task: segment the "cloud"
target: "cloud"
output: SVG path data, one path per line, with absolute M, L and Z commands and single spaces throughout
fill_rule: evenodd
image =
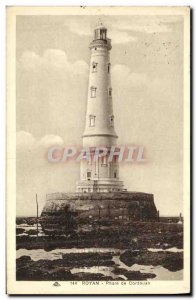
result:
M 17 216 L 32 216 L 36 214 L 36 208 L 35 195 L 38 194 L 39 210 L 40 214 L 45 203 L 45 198 L 47 193 L 57 192 L 61 191 L 63 192 L 75 190 L 75 183 L 79 176 L 79 164 L 72 162 L 65 164 L 62 163 L 58 164 L 51 163 L 48 161 L 46 148 L 54 145 L 58 146 L 62 146 L 63 141 L 61 137 L 56 135 L 45 135 L 38 139 L 37 139 L 30 133 L 26 131 L 19 131 L 16 135 L 17 150 L 16 169 L 17 177 L 16 175 L 17 185 Z
M 155 33 L 160 33 L 169 32 L 171 31 L 171 27 L 169 25 L 159 22 L 149 22 L 151 23 L 139 24 L 134 24 L 130 23 L 119 25 L 114 25 L 114 27 L 120 30 L 133 31 L 143 32 L 148 34 Z
M 50 135 L 45 135 L 45 136 L 41 138 L 38 142 L 38 145 L 48 148 L 49 147 L 58 145 L 61 146 L 64 144 L 63 140 L 60 136 Z
M 112 69 L 112 79 L 114 86 L 119 87 L 117 86 L 123 87 L 121 86 L 126 86 L 130 88 L 140 88 L 146 86 L 149 82 L 147 74 L 143 73 L 141 73 L 131 72 L 131 69 L 126 66 L 121 64 L 116 64 L 118 65 L 114 65 Z M 120 78 L 124 79 L 119 81 L 119 78 Z
M 64 70 L 74 74 L 83 74 L 88 72 L 88 65 L 85 61 L 79 60 L 72 62 L 69 61 L 65 52 L 59 49 L 46 49 L 41 57 L 37 54 L 33 52 L 27 51 L 23 52 L 18 62 L 21 68 L 28 69 L 49 68 L 51 67 L 56 69 L 57 70 Z
M 42 63 L 45 64 L 50 64 L 58 68 L 65 68 L 63 67 L 69 68 L 71 64 L 68 61 L 67 56 L 65 52 L 59 49 L 48 49 L 44 51 L 42 59 Z
M 137 38 L 131 35 L 127 32 L 118 30 L 111 30 L 110 33 L 110 37 L 112 41 L 113 44 L 122 44 L 131 42 L 135 42 L 137 39 Z
M 69 22 L 65 23 L 65 24 L 69 29 L 71 32 L 76 34 L 80 36 L 91 36 L 93 32 L 92 28 L 90 28 L 89 23 L 86 23 L 84 22 L 82 27 L 81 24 L 76 21 L 71 21 L 73 22 Z
M 35 53 L 30 51 L 26 51 L 22 53 L 21 58 L 20 56 L 18 63 L 19 61 L 20 66 L 24 67 L 22 68 L 30 69 L 38 67 L 42 63 L 41 61 L 41 57 Z
M 130 33 L 130 31 L 135 31 L 148 34 L 157 33 L 165 33 L 170 32 L 173 30 L 173 26 L 177 23 L 182 21 L 182 17 L 178 16 L 172 16 L 165 18 L 167 17 L 162 17 L 158 16 L 160 17 L 151 17 L 153 18 L 145 17 L 140 18 L 138 17 L 133 17 L 128 20 L 123 19 L 116 22 L 111 23 L 111 28 L 122 31 L 126 31 L 126 32 Z
M 116 17 L 116 21 L 112 20 L 108 17 L 104 24 L 108 29 L 108 37 L 112 39 L 113 44 L 131 43 L 137 40 L 136 32 L 148 34 L 157 33 L 167 33 L 172 31 L 172 26 L 181 19 L 178 17 L 172 16 L 172 18 L 156 17 L 147 18 L 143 17 L 145 16 L 139 17 L 134 16 L 128 19 Z M 95 24 L 94 28 L 88 21 L 83 20 L 81 27 L 81 23 L 74 20 L 71 22 L 65 22 L 64 24 L 69 30 L 71 32 L 80 36 L 86 36 L 93 37 L 93 31 L 96 26 Z
M 35 139 L 31 133 L 24 131 L 19 131 L 18 133 L 17 131 L 16 138 L 16 143 L 17 149 L 20 149 L 26 151 L 30 150 L 33 146 L 35 142 Z
M 59 49 L 48 49 L 43 52 L 43 56 L 25 50 L 18 60 L 17 69 L 17 131 L 23 130 L 27 132 L 31 132 L 34 136 L 44 136 L 48 134 L 59 135 L 66 138 L 66 142 L 73 143 L 76 139 L 78 130 L 82 133 L 81 125 L 78 120 L 82 122 L 85 118 L 85 109 L 84 102 L 86 98 L 89 71 L 87 63 L 83 60 L 79 60 L 71 61 L 65 52 Z M 70 112 L 74 115 L 70 119 Z M 80 97 L 82 101 L 78 101 Z
M 18 152 L 32 150 L 37 148 L 39 147 L 48 148 L 55 145 L 61 146 L 64 144 L 63 140 L 60 136 L 54 135 L 46 135 L 40 138 L 41 139 L 36 139 L 31 133 L 24 131 L 20 131 L 16 133 L 16 143 Z

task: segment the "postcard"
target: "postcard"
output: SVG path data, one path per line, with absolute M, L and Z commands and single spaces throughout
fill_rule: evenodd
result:
M 190 294 L 190 202 L 190 7 L 18 7 L 7 7 L 7 293 L 11 295 L 18 294 L 110 295 L 155 294 Z

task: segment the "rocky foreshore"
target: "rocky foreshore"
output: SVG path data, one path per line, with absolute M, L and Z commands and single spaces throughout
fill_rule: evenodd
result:
M 79 272 L 75 274 L 71 274 L 71 269 L 76 268 L 99 266 L 105 265 L 106 266 L 112 266 L 115 264 L 112 260 L 112 254 L 108 253 L 81 253 L 79 254 L 69 254 L 63 255 L 62 259 L 50 260 L 42 260 L 34 261 L 28 256 L 23 256 L 17 259 L 17 273 L 16 271 L 17 280 L 71 280 L 105 280 L 105 275 L 97 273 L 94 274 L 86 272 Z M 110 279 L 112 280 L 112 276 Z
M 124 249 L 135 249 L 158 248 L 165 249 L 173 247 L 181 249 L 183 248 L 183 237 L 182 224 L 146 223 L 136 223 L 128 224 L 125 226 L 115 226 L 111 227 L 97 226 L 87 228 L 87 226 L 81 226 L 80 230 L 67 232 L 63 235 L 53 234 L 40 236 L 36 236 L 36 230 L 28 230 L 25 235 L 18 235 L 16 238 L 16 245 L 17 249 L 23 248 L 28 249 L 41 249 L 50 250 L 58 248 L 73 248 L 100 247 Z
M 112 274 L 116 275 L 115 280 L 122 280 L 126 279 L 131 280 L 145 280 L 155 278 L 157 275 L 150 273 L 143 273 L 139 271 L 127 270 L 126 268 L 122 268 L 112 260 L 114 254 L 110 253 L 72 253 L 70 254 L 62 254 L 62 259 L 56 259 L 52 260 L 42 259 L 35 261 L 30 258 L 30 256 L 22 256 L 16 260 L 17 273 L 16 271 L 17 280 L 36 280 L 34 281 L 43 280 L 83 280 L 113 280 L 115 279 L 111 276 L 107 276 L 99 273 L 88 273 L 88 268 L 100 266 L 110 266 Z M 129 267 L 135 264 L 142 265 L 150 265 L 154 266 L 159 265 L 173 272 L 183 269 L 183 253 L 174 253 L 167 251 L 149 252 L 151 251 L 132 251 L 128 250 L 123 252 L 120 256 L 120 259 L 125 265 Z M 71 270 L 79 267 L 79 270 L 83 268 L 87 268 L 87 272 L 82 272 L 72 273 Z
M 144 223 L 133 223 L 123 227 L 121 226 L 106 227 L 102 226 L 93 226 L 88 229 L 86 225 L 75 231 L 70 231 L 62 235 L 52 234 L 48 235 L 39 230 L 37 237 L 36 227 L 32 219 L 26 223 L 24 218 L 21 223 L 18 222 L 16 242 L 17 250 L 21 251 L 20 257 L 16 260 L 17 276 L 17 280 L 49 280 L 53 281 L 68 280 L 100 280 L 104 281 L 109 280 L 150 280 L 156 278 L 156 275 L 149 270 L 152 268 L 161 267 L 173 273 L 183 269 L 183 251 L 172 252 L 169 248 L 183 249 L 183 229 L 182 224 Z M 47 252 L 43 258 L 42 257 L 34 259 L 27 253 L 40 250 Z M 50 258 L 52 251 L 60 253 L 62 248 L 62 254 L 56 258 Z M 93 253 L 90 251 L 82 254 L 83 249 L 96 249 Z M 105 253 L 98 253 L 100 248 L 106 249 Z M 78 253 L 72 253 L 73 248 L 78 249 Z M 144 271 L 142 271 L 142 266 L 150 266 Z M 65 254 L 64 249 L 68 249 L 72 252 Z M 107 268 L 108 272 L 100 271 L 103 268 Z M 115 249 L 115 254 L 108 249 Z M 139 266 L 137 270 L 134 269 L 134 265 Z M 118 257 L 117 261 L 113 257 Z
M 128 266 L 131 266 L 135 264 L 142 265 L 162 266 L 170 271 L 174 272 L 183 269 L 183 252 L 177 252 L 161 251 L 153 252 L 145 250 L 137 251 L 133 251 L 129 250 L 124 252 L 124 253 L 120 255 L 120 260 Z

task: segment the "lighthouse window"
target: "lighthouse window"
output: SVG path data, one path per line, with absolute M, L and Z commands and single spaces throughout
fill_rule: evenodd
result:
M 87 174 L 87 179 L 90 180 L 91 176 L 91 172 L 88 171 Z
M 95 87 L 91 87 L 91 98 L 95 98 L 96 96 L 96 88 Z
M 110 62 L 108 65 L 108 73 L 110 73 Z
M 97 72 L 97 63 L 93 62 L 92 65 L 92 70 L 93 74 L 95 72 Z
M 117 178 L 117 172 L 115 170 L 114 174 L 114 178 Z
M 89 118 L 89 125 L 90 127 L 94 127 L 95 125 L 95 119 L 96 117 L 92 115 L 90 115 Z
M 102 166 L 107 166 L 107 157 L 105 156 L 103 157 L 102 158 L 102 163 L 101 161 Z
M 114 115 L 110 116 L 110 126 L 113 127 L 114 125 L 114 116 L 112 116 Z
M 113 96 L 112 95 L 112 89 L 110 87 L 108 93 L 109 93 L 109 97 Z
M 100 39 L 106 39 L 106 31 L 103 29 L 104 30 L 100 30 Z

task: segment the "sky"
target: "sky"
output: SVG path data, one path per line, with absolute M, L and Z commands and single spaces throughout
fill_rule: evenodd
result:
M 120 177 L 124 182 L 125 188 L 130 191 L 146 192 L 154 194 L 155 203 L 161 215 L 179 215 L 183 210 L 183 179 L 182 175 L 183 165 L 183 16 L 141 15 L 121 16 L 115 15 L 111 16 L 103 15 L 101 20 L 108 30 L 108 37 L 112 39 L 111 62 L 111 77 L 113 93 L 113 104 L 115 120 L 115 129 L 118 135 L 118 145 L 144 145 L 147 163 L 125 163 L 120 165 Z M 47 161 L 47 151 L 49 147 L 54 145 L 69 146 L 81 146 L 84 127 L 87 96 L 90 54 L 89 45 L 92 39 L 94 29 L 99 21 L 98 16 L 17 16 L 16 25 L 16 86 L 17 170 L 17 216 L 31 216 L 36 215 L 35 194 L 38 194 L 39 207 L 40 213 L 44 205 L 46 194 L 54 192 L 74 192 L 79 175 L 79 163 L 72 161 L 67 163 L 53 164 Z

